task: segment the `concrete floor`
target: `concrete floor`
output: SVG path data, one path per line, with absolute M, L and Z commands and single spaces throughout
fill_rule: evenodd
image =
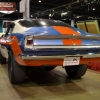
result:
M 100 73 L 95 71 L 89 70 L 87 72 L 82 78 L 83 79 L 69 79 L 66 74 L 64 69 L 60 67 L 58 67 L 54 70 L 51 72 L 47 72 L 43 70 L 35 69 L 31 72 L 30 71 L 29 78 L 31 79 L 26 79 L 25 83 L 24 83 L 17 85 L 11 85 L 8 78 L 7 67 L 7 65 L 0 65 L 0 100 L 100 100 Z

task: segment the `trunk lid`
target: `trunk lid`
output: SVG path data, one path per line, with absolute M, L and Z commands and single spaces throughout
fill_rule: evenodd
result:
M 66 46 L 78 46 L 87 45 L 85 46 L 94 45 L 100 45 L 100 36 L 96 35 L 88 34 L 82 31 L 80 32 L 81 31 L 77 29 L 77 30 L 72 29 L 74 28 L 68 27 L 57 26 L 54 26 L 50 27 L 36 27 L 29 30 L 27 32 L 31 34 L 27 34 L 29 35 L 25 37 L 27 37 L 26 40 L 26 42 L 28 38 L 32 37 L 33 41 L 32 47 L 34 44 L 34 48 L 40 48 L 38 47 L 43 48 L 66 48 Z
M 82 43 L 80 39 L 74 39 L 68 38 L 64 38 L 65 35 L 70 35 L 71 36 L 76 35 L 74 36 L 78 36 L 82 35 L 69 27 L 55 26 L 51 26 L 53 27 L 40 27 L 36 28 L 36 27 L 31 29 L 28 31 L 26 31 L 32 33 L 30 34 L 34 36 L 34 46 L 39 45 L 81 45 Z

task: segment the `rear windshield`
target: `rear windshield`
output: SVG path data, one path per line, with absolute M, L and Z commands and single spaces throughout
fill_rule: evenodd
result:
M 61 21 L 51 20 L 22 20 L 18 22 L 20 23 L 19 24 L 25 27 L 33 27 L 37 26 L 35 27 L 44 26 L 63 26 L 72 27 L 70 26 L 65 23 Z

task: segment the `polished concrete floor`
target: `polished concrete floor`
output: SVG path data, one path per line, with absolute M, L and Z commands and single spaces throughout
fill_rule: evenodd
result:
M 32 69 L 33 71 L 32 70 L 29 74 L 28 72 L 29 78 L 26 78 L 25 82 L 21 84 L 17 85 L 11 85 L 8 78 L 7 67 L 7 65 L 0 65 L 0 100 L 100 100 L 100 73 L 95 71 L 89 70 L 87 72 L 81 79 L 72 79 L 68 78 L 66 74 L 64 69 L 60 67 L 58 67 L 54 70 L 50 72 L 47 72 L 41 69 Z

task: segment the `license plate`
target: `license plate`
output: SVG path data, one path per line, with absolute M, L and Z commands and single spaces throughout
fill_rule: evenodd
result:
M 64 66 L 77 65 L 79 65 L 80 59 L 80 57 L 65 57 L 63 62 L 63 66 Z

